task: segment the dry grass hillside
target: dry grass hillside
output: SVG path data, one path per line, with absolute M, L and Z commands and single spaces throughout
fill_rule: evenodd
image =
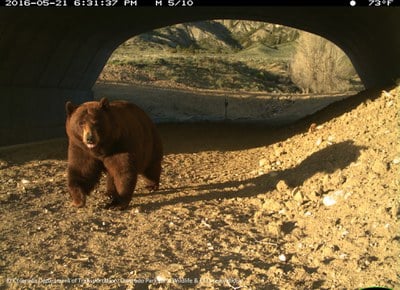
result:
M 280 25 L 262 22 L 233 20 L 212 20 L 180 24 L 155 30 L 134 37 L 126 41 L 114 51 L 98 79 L 98 83 L 104 83 L 115 82 L 129 84 L 191 89 L 219 89 L 235 91 L 282 93 L 298 93 L 304 90 L 304 84 L 300 85 L 292 81 L 292 60 L 298 49 L 309 47 L 304 43 L 297 41 L 300 34 L 298 30 Z M 325 86 L 330 89 L 323 92 L 333 92 L 358 91 L 362 89 L 360 82 L 354 71 L 350 69 L 351 73 L 344 78 L 331 77 L 335 79 L 333 86 Z M 316 68 L 311 68 L 319 76 L 318 83 L 327 75 Z M 307 65 L 306 72 L 311 78 L 315 78 Z M 324 56 L 324 62 L 332 61 L 330 56 Z M 311 58 L 316 53 L 311 52 Z M 332 59 L 335 64 L 338 59 Z M 311 44 L 317 43 L 312 39 Z M 323 46 L 322 51 L 326 50 Z

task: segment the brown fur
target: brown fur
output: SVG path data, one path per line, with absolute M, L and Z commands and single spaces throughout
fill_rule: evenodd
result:
M 110 207 L 124 209 L 129 205 L 135 188 L 138 174 L 142 174 L 148 181 L 150 189 L 157 190 L 159 185 L 161 171 L 162 151 L 162 144 L 158 133 L 150 118 L 136 105 L 123 101 L 108 102 L 105 97 L 99 101 L 87 102 L 79 106 L 75 106 L 70 102 L 66 103 L 67 118 L 66 123 L 66 131 L 69 139 L 68 154 L 68 187 L 72 200 L 72 204 L 77 207 L 85 206 L 86 198 L 99 181 L 102 172 L 107 172 L 107 189 L 106 193 L 111 199 Z

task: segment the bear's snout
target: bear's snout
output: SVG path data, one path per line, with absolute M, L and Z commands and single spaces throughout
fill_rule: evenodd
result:
M 86 146 L 91 149 L 95 147 L 98 141 L 98 137 L 95 131 L 94 131 L 88 126 L 86 126 L 83 130 L 83 141 Z
M 95 142 L 94 136 L 91 134 L 89 132 L 86 136 L 86 143 L 89 144 L 94 144 Z

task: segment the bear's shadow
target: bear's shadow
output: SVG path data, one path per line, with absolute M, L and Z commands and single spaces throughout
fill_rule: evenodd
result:
M 340 143 L 333 144 L 310 155 L 295 167 L 280 171 L 276 171 L 261 175 L 250 179 L 239 181 L 231 181 L 219 183 L 205 184 L 198 186 L 161 189 L 157 192 L 145 194 L 135 194 L 131 205 L 135 203 L 135 197 L 141 197 L 159 195 L 164 196 L 166 200 L 162 201 L 150 202 L 143 204 L 138 204 L 143 210 L 148 211 L 156 210 L 164 206 L 179 204 L 187 204 L 201 201 L 249 197 L 274 190 L 279 180 L 284 180 L 288 186 L 293 188 L 302 184 L 309 178 L 319 172 L 329 174 L 333 173 L 337 170 L 345 168 L 357 160 L 360 155 L 360 151 L 367 147 L 354 145 L 352 140 L 348 140 Z M 168 198 L 168 195 L 172 195 L 186 190 L 194 190 L 200 194 Z

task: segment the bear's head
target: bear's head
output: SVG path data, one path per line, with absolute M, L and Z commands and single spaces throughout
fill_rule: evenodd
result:
M 67 115 L 66 128 L 67 134 L 70 139 L 76 140 L 82 144 L 87 148 L 91 150 L 94 150 L 101 146 L 103 141 L 106 140 L 109 133 L 112 129 L 109 120 L 109 115 L 110 105 L 107 98 L 103 98 L 98 102 L 96 101 L 83 103 L 82 105 L 78 106 L 73 105 L 69 100 L 66 104 L 66 111 Z

